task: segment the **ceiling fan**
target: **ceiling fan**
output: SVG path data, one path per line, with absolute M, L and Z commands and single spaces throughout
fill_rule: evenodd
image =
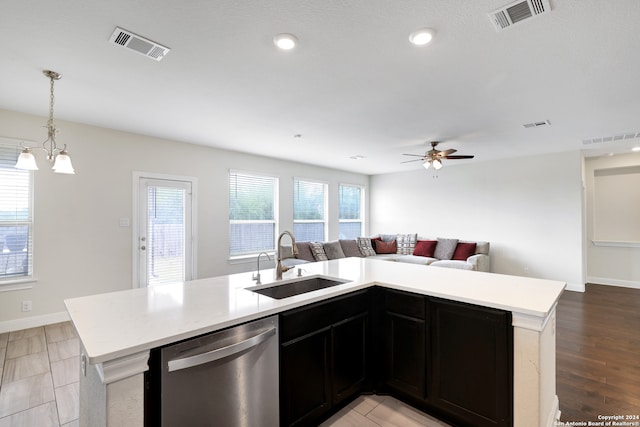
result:
M 454 155 L 452 154 L 458 151 L 454 149 L 449 149 L 441 151 L 436 148 L 440 142 L 438 141 L 432 141 L 430 144 L 432 148 L 423 155 L 409 154 L 402 154 L 408 156 L 420 157 L 419 159 L 409 160 L 400 163 L 405 163 L 417 161 L 423 161 L 423 168 L 428 169 L 431 165 L 437 170 L 443 167 L 442 160 L 445 159 L 469 159 L 474 158 L 474 155 Z

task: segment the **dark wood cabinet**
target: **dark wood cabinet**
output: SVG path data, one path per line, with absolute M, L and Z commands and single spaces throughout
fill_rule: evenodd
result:
M 430 404 L 452 417 L 461 425 L 477 427 L 502 426 L 512 426 L 513 335 L 510 312 L 441 299 L 430 298 L 429 306 L 431 317 L 431 369 L 433 377 L 430 383 L 429 400 Z
M 426 300 L 425 296 L 391 290 L 385 290 L 380 300 L 382 305 L 381 315 L 383 319 L 380 323 L 382 340 L 382 386 L 385 391 L 394 392 L 421 400 L 426 398 L 427 365 Z
M 280 348 L 280 356 L 281 364 L 280 375 L 281 425 L 306 425 L 306 421 L 317 419 L 327 412 L 331 406 L 330 362 L 329 357 L 330 328 L 324 328 L 294 340 L 282 344 Z
M 280 316 L 280 413 L 282 426 L 310 426 L 318 424 L 358 395 L 367 392 L 389 393 L 454 425 L 473 427 L 511 427 L 513 423 L 513 331 L 510 312 L 390 289 L 372 288 L 284 312 Z
M 307 426 L 316 425 L 336 408 L 347 403 L 362 392 L 371 389 L 370 364 L 368 357 L 370 345 L 370 331 L 369 314 L 370 304 L 368 291 L 362 291 L 281 313 L 280 324 L 280 410 L 281 426 Z

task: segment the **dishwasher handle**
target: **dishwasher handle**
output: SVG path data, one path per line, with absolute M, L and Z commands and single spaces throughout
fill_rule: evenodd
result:
M 168 371 L 171 372 L 200 365 L 214 361 L 242 352 L 258 345 L 268 339 L 276 333 L 276 328 L 273 327 L 246 340 L 227 346 L 214 350 L 188 357 L 168 361 Z

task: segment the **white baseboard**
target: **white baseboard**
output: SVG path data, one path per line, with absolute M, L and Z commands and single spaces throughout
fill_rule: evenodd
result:
M 0 322 L 0 333 L 4 333 L 14 331 L 36 327 L 68 321 L 70 320 L 68 313 L 66 311 L 62 312 L 54 313 L 44 315 L 34 316 Z
M 587 276 L 587 282 L 590 283 L 604 285 L 624 287 L 629 288 L 640 289 L 640 282 L 634 281 L 630 281 L 617 279 L 605 278 L 601 277 Z
M 585 292 L 585 284 L 583 283 L 567 283 L 566 290 L 578 292 Z
M 560 420 L 561 412 L 559 406 L 559 400 L 557 394 L 554 398 L 552 409 L 548 415 L 545 426 L 550 427 L 554 427 L 558 425 L 558 421 Z

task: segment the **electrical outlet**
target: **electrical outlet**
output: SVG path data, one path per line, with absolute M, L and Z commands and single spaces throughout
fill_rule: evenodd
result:
M 22 301 L 22 312 L 30 312 L 32 309 L 32 301 L 30 300 L 24 300 L 26 301 Z

